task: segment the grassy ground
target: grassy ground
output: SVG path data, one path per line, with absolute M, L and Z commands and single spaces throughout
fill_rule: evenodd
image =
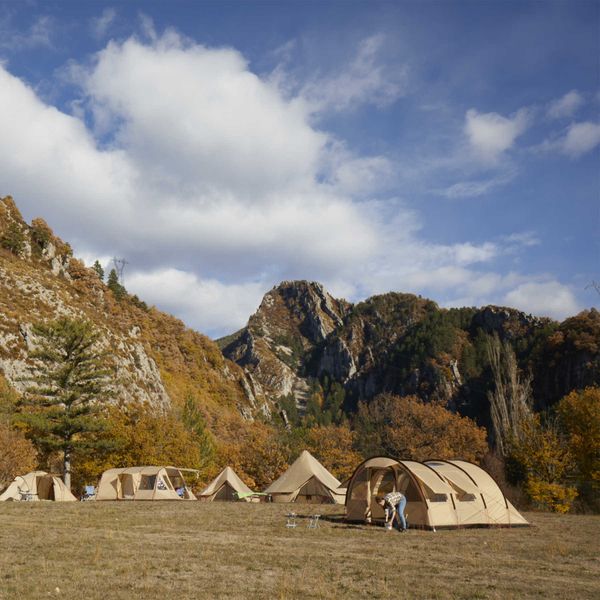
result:
M 600 598 L 600 516 L 525 515 L 534 526 L 526 529 L 468 530 L 429 532 L 413 530 L 404 535 L 377 527 L 347 525 L 332 521 L 323 522 L 318 530 L 308 529 L 304 519 L 296 529 L 285 528 L 287 505 L 231 503 L 88 503 L 74 504 L 34 503 L 1 503 L 0 508 L 0 600 L 49 597 L 99 599 L 176 598 L 492 598 Z M 324 514 L 340 513 L 340 508 L 317 507 Z M 312 508 L 295 506 L 298 513 L 309 514 Z

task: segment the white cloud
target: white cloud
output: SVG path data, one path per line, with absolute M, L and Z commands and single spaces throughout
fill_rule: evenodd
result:
M 548 316 L 559 320 L 579 312 L 581 309 L 571 290 L 566 286 L 554 280 L 547 281 L 523 283 L 506 293 L 504 300 L 505 304 L 515 307 L 527 312 L 542 316 Z
M 98 39 L 105 38 L 109 28 L 115 21 L 117 14 L 115 9 L 111 7 L 106 7 L 103 11 L 101 15 L 91 20 L 91 29 L 94 36 Z
M 516 171 L 512 169 L 503 174 L 491 178 L 458 182 L 450 186 L 446 189 L 442 191 L 443 195 L 450 199 L 465 198 L 469 198 L 483 196 L 502 186 L 507 184 L 513 180 L 516 175 Z
M 591 151 L 600 144 L 600 124 L 591 122 L 583 122 L 570 125 L 565 136 L 560 142 L 560 148 L 563 153 L 573 158 L 576 158 Z
M 348 111 L 364 104 L 372 104 L 379 107 L 384 107 L 393 103 L 406 92 L 407 68 L 399 66 L 384 66 L 380 61 L 380 54 L 385 42 L 384 35 L 375 35 L 361 41 L 356 55 L 349 65 L 334 74 L 315 78 L 305 83 L 300 91 L 300 96 L 306 100 L 313 112 L 336 111 Z
M 268 286 L 263 282 L 254 282 L 242 284 L 224 284 L 215 279 L 203 280 L 193 273 L 171 268 L 147 272 L 139 272 L 128 278 L 126 287 L 140 297 L 160 306 L 164 310 L 176 314 L 186 322 L 192 324 L 202 332 L 219 335 L 224 332 L 232 332 L 238 329 L 256 309 Z
M 547 117 L 554 119 L 564 118 L 572 116 L 583 103 L 583 98 L 576 90 L 572 90 L 560 98 L 550 103 L 547 109 Z
M 0 169 L 1 195 L 12 193 L 26 217 L 42 216 L 91 263 L 98 256 L 103 261 L 114 255 L 127 258 L 126 286 L 145 300 L 176 313 L 191 325 L 217 335 L 241 327 L 258 304 L 261 294 L 282 279 L 315 279 L 352 298 L 393 290 L 438 291 L 444 296 L 461 294 L 481 300 L 507 292 L 507 280 L 492 271 L 492 262 L 505 251 L 495 243 L 436 244 L 425 240 L 423 223 L 400 200 L 377 202 L 372 198 L 393 175 L 394 165 L 384 156 L 354 155 L 345 145 L 311 123 L 313 112 L 301 96 L 286 97 L 276 85 L 252 73 L 242 55 L 231 48 L 212 49 L 185 41 L 172 31 L 147 44 L 133 38 L 121 43 L 111 42 L 85 67 L 73 70 L 83 94 L 76 115 L 69 115 L 42 101 L 31 88 L 0 65 Z M 96 124 L 92 130 L 85 125 L 91 113 Z M 156 34 L 148 23 L 149 38 Z
M 486 162 L 495 162 L 503 153 L 511 148 L 516 140 L 526 129 L 529 123 L 528 110 L 520 109 L 510 118 L 494 113 L 480 113 L 474 109 L 470 109 L 466 112 L 464 131 L 476 156 Z

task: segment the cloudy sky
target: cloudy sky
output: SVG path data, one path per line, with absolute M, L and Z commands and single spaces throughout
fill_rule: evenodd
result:
M 446 306 L 500 304 L 559 319 L 599 303 L 600 296 L 586 285 L 600 278 L 600 160 L 599 2 L 464 2 L 250 2 L 200 2 L 0 1 L 0 195 L 12 194 L 27 220 L 40 215 L 90 264 L 97 258 L 110 267 L 111 256 L 126 258 L 125 283 L 127 289 L 213 337 L 242 327 L 266 291 L 283 279 L 319 280 L 334 294 L 354 301 L 391 290 L 420 293 Z

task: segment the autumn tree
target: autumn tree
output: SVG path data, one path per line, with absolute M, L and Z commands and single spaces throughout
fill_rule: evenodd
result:
M 356 434 L 344 425 L 328 425 L 314 427 L 308 430 L 306 441 L 307 449 L 336 477 L 341 481 L 348 478 L 362 459 L 361 455 L 353 449 Z
M 25 437 L 23 433 L 12 426 L 12 420 L 18 399 L 18 395 L 0 375 L 0 492 L 17 476 L 30 471 L 36 467 L 37 459 L 35 449 L 30 441 Z
M 573 391 L 561 400 L 557 408 L 558 420 L 566 438 L 566 442 L 574 462 L 577 485 L 583 500 L 598 508 L 600 493 L 600 387 L 589 387 L 580 391 Z
M 542 424 L 539 415 L 534 415 L 529 419 L 523 422 L 518 437 L 511 442 L 507 459 L 507 470 L 509 477 L 516 483 L 522 483 L 525 492 L 531 501 L 539 507 L 557 512 L 569 512 L 578 492 L 568 481 L 573 463 L 572 456 L 555 423 Z
M 107 354 L 99 348 L 100 335 L 88 321 L 63 317 L 55 321 L 34 325 L 33 332 L 36 347 L 29 356 L 37 361 L 38 369 L 31 379 L 30 384 L 20 403 L 20 421 L 27 426 L 31 438 L 40 452 L 45 455 L 58 450 L 62 459 L 64 481 L 67 488 L 71 487 L 72 456 L 75 451 L 85 448 L 94 448 L 98 442 L 98 433 L 105 429 L 106 423 L 101 414 L 102 403 L 106 400 L 108 392 L 108 377 L 111 371 L 108 367 Z
M 488 450 L 485 429 L 477 426 L 471 419 L 453 413 L 436 403 L 426 403 L 414 396 L 399 397 L 387 394 L 383 394 L 368 403 L 364 402 L 360 403 L 355 425 L 358 448 L 365 457 L 380 454 L 405 459 L 411 459 L 420 461 L 435 458 L 443 459 L 460 458 L 475 462 L 479 462 Z
M 0 492 L 18 475 L 29 472 L 35 468 L 37 460 L 36 453 L 32 443 L 25 437 L 23 433 L 11 427 L 7 423 L 0 421 Z

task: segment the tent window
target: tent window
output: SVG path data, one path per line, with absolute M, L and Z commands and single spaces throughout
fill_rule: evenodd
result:
M 156 475 L 142 475 L 139 487 L 140 490 L 154 490 L 156 482 Z
M 367 493 L 366 491 L 367 487 L 367 469 L 364 469 L 356 475 L 352 488 L 351 495 L 351 500 L 363 500 Z
M 448 497 L 447 494 L 432 494 L 428 499 L 432 502 L 447 502 Z

